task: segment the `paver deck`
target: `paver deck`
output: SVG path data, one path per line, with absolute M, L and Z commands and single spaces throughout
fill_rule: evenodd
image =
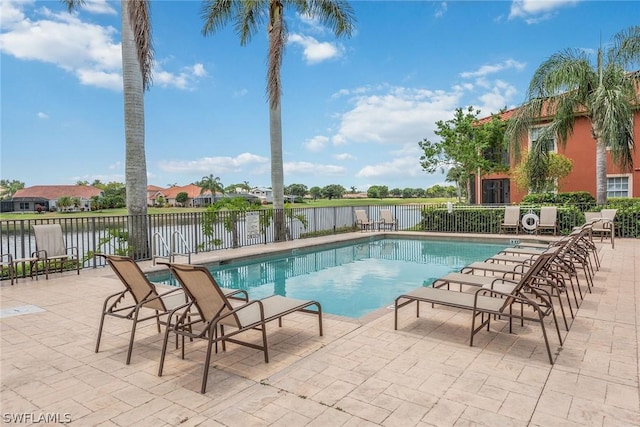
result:
M 0 425 L 44 425 L 67 421 L 78 426 L 413 426 L 640 426 L 639 350 L 640 328 L 640 240 L 619 239 L 614 250 L 606 244 L 601 247 L 602 267 L 595 277 L 593 293 L 586 295 L 561 349 L 553 332 L 549 336 L 557 357 L 554 366 L 549 364 L 538 325 L 515 326 L 514 334 L 508 334 L 503 321 L 493 322 L 491 331 L 478 333 L 473 348 L 468 345 L 469 312 L 425 305 L 418 319 L 412 306 L 401 310 L 399 331 L 393 330 L 393 310 L 384 310 L 359 321 L 324 315 L 325 336 L 319 338 L 315 318 L 302 314 L 286 317 L 282 329 L 275 324 L 269 328 L 270 362 L 266 365 L 260 351 L 232 345 L 213 357 L 206 394 L 199 393 L 204 353 L 204 343 L 189 343 L 184 361 L 174 349 L 168 353 L 163 377 L 156 376 L 162 341 L 153 324 L 138 327 L 131 365 L 124 365 L 130 322 L 107 319 L 100 352 L 93 353 L 101 305 L 106 295 L 121 290 L 121 284 L 107 267 L 53 275 L 49 280 L 20 279 L 16 285 L 0 284 L 0 370 Z M 242 256 L 265 247 L 232 250 L 229 256 Z M 310 243 L 297 241 L 283 244 L 287 248 Z

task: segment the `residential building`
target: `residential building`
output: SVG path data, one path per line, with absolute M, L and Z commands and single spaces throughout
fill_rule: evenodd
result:
M 577 115 L 575 121 L 572 134 L 568 136 L 566 144 L 562 145 L 556 140 L 549 146 L 549 150 L 563 155 L 573 161 L 573 168 L 570 174 L 559 182 L 558 191 L 563 192 L 587 191 L 596 198 L 596 142 L 592 135 L 590 122 L 588 118 Z M 519 203 L 528 193 L 527 189 L 518 188 L 513 177 L 508 173 L 494 173 L 492 174 L 480 175 L 480 179 L 472 178 L 471 203 L 476 204 L 500 204 Z M 631 171 L 623 171 L 615 165 L 609 155 L 607 161 L 607 197 L 640 197 L 640 151 L 636 148 L 633 153 L 633 167 Z M 527 139 L 520 142 L 522 150 L 528 150 L 541 128 L 550 123 L 552 118 L 548 117 L 530 128 Z M 634 128 L 633 137 L 636 145 L 640 144 L 640 110 L 636 110 L 634 114 Z M 512 109 L 502 114 L 504 120 L 511 118 L 516 110 Z M 510 158 L 510 167 L 512 171 L 517 163 L 512 152 Z M 490 120 L 490 118 L 480 119 L 480 123 Z
M 204 206 L 213 202 L 211 192 L 208 190 L 202 193 L 202 188 L 194 184 L 191 184 L 183 186 L 174 186 L 167 188 L 162 188 L 157 186 L 149 185 L 147 188 L 147 202 L 149 206 L 157 206 L 161 204 L 165 206 L 180 206 L 183 205 L 175 200 L 179 193 L 187 193 L 188 198 L 184 206 L 195 207 Z
M 34 212 L 40 209 L 46 211 L 56 208 L 57 202 L 61 197 L 66 196 L 73 198 L 78 198 L 80 202 L 79 206 L 70 208 L 73 210 L 90 210 L 90 202 L 92 197 L 99 197 L 103 195 L 103 191 L 96 187 L 84 185 L 40 185 L 24 188 L 16 191 L 11 200 L 13 211 L 19 212 L 24 211 Z
M 256 187 L 252 189 L 249 193 L 254 195 L 260 198 L 263 204 L 269 203 L 273 203 L 273 193 L 272 189 L 263 187 Z

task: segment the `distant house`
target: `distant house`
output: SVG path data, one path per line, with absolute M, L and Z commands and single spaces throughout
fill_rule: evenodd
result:
M 193 184 L 190 184 L 185 186 L 174 186 L 167 188 L 163 188 L 151 185 L 147 186 L 147 204 L 150 206 L 157 206 L 161 204 L 159 200 L 163 200 L 165 205 L 174 206 L 182 205 L 176 201 L 177 195 L 183 192 L 187 194 L 188 198 L 186 203 L 183 205 L 190 207 L 198 207 L 213 203 L 211 192 L 207 190 L 203 194 L 201 187 Z
M 43 210 L 49 210 L 56 207 L 57 201 L 61 197 L 66 196 L 80 199 L 80 205 L 76 208 L 79 210 L 90 210 L 90 199 L 95 196 L 99 197 L 103 195 L 103 190 L 92 186 L 66 185 L 41 185 L 24 188 L 16 191 L 11 200 L 14 212 L 27 211 L 32 212 L 38 210 L 38 206 Z
M 263 203 L 273 203 L 273 193 L 272 189 L 261 187 L 256 187 L 252 189 L 249 193 L 258 197 L 262 200 Z

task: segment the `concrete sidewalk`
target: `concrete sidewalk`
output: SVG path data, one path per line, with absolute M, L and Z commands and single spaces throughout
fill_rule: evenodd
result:
M 596 273 L 593 293 L 586 295 L 561 349 L 551 327 L 549 337 L 558 359 L 550 366 L 538 324 L 514 325 L 514 334 L 508 334 L 503 320 L 494 322 L 490 331 L 480 331 L 472 348 L 468 344 L 470 312 L 424 306 L 418 319 L 412 305 L 401 311 L 399 331 L 393 330 L 393 310 L 384 309 L 359 321 L 324 315 L 324 337 L 318 337 L 315 317 L 299 314 L 285 318 L 282 329 L 273 324 L 269 329 L 270 363 L 266 364 L 260 351 L 232 345 L 213 358 L 206 395 L 199 394 L 205 343 L 187 343 L 187 357 L 181 361 L 178 350 L 169 350 L 162 378 L 157 376 L 162 337 L 152 324 L 138 328 L 131 365 L 124 365 L 130 322 L 107 319 L 100 352 L 93 353 L 102 301 L 122 287 L 109 268 L 91 269 L 54 275 L 48 280 L 21 279 L 15 286 L 0 285 L 1 332 L 0 363 L 2 425 L 47 425 L 44 420 L 64 422 L 80 426 L 374 426 L 462 426 L 466 425 L 509 426 L 640 426 L 639 366 L 640 240 L 619 239 L 614 250 L 603 244 L 601 269 Z

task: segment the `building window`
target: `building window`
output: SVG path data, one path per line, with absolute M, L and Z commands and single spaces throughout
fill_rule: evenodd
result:
M 29 210 L 30 208 L 30 203 L 28 202 L 20 202 L 20 210 Z
M 538 141 L 544 132 L 545 127 L 535 127 L 530 129 L 530 134 L 529 148 L 530 150 L 534 143 Z M 556 139 L 555 135 L 542 142 L 546 144 L 546 151 L 557 153 L 557 146 Z
M 607 197 L 631 197 L 631 181 L 629 175 L 607 175 Z

